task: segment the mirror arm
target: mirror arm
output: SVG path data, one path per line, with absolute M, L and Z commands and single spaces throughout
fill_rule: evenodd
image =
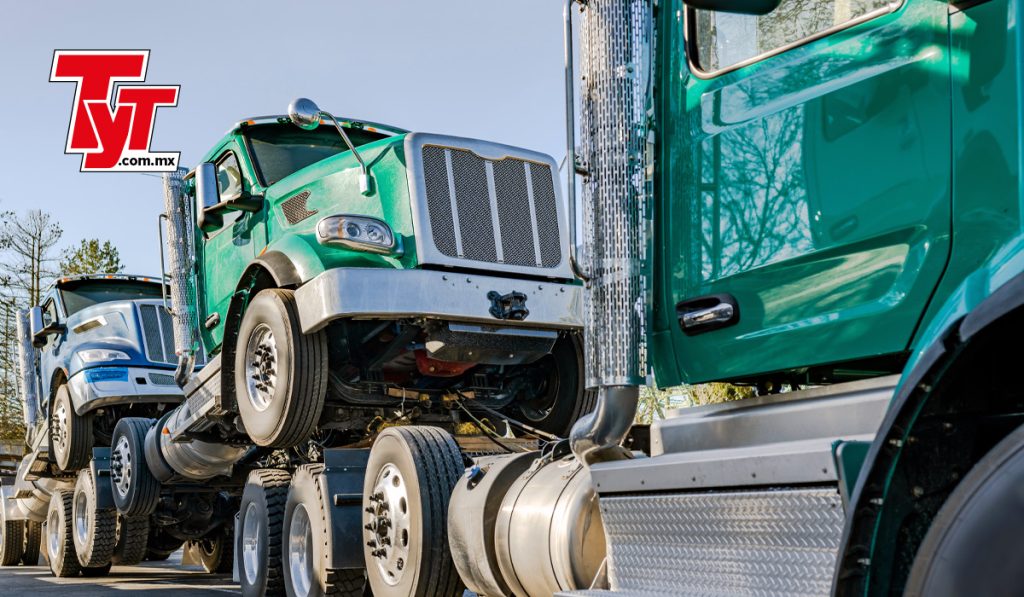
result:
M 334 116 L 328 112 L 320 110 L 320 115 L 330 119 L 359 164 L 361 168 L 360 189 L 360 193 L 364 195 L 369 195 L 371 191 L 370 186 L 370 181 L 369 168 L 347 135 Z

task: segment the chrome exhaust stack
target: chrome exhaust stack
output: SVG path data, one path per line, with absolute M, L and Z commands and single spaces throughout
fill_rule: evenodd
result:
M 585 271 L 590 275 L 585 296 L 586 388 L 598 391 L 597 409 L 574 426 L 570 439 L 573 453 L 585 464 L 628 456 L 619 446 L 634 420 L 640 386 L 646 379 L 646 300 L 647 240 L 650 217 L 647 202 L 652 185 L 647 156 L 650 144 L 648 115 L 652 34 L 652 8 L 650 0 L 587 0 L 581 24 L 582 85 L 581 156 L 585 173 L 583 181 Z
M 164 213 L 160 215 L 161 267 L 165 282 L 169 285 L 169 298 L 166 289 L 164 295 L 164 308 L 172 315 L 175 346 L 178 362 L 174 377 L 178 386 L 183 388 L 191 377 L 194 369 L 198 347 L 198 325 L 195 307 L 195 267 L 194 238 L 192 206 L 182 188 L 187 169 L 180 168 L 176 171 L 163 173 Z M 170 271 L 165 270 L 164 251 L 165 245 Z M 164 225 L 166 225 L 166 243 L 164 243 Z
M 30 440 L 40 416 L 39 393 L 39 383 L 37 375 L 37 367 L 36 352 L 32 344 L 28 310 L 18 310 L 16 317 L 16 330 L 18 342 L 19 385 L 22 398 L 23 418 Z

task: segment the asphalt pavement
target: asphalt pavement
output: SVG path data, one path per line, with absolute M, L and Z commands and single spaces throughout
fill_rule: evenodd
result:
M 209 575 L 197 566 L 180 566 L 182 551 L 178 551 L 165 562 L 145 562 L 140 566 L 126 567 L 114 566 L 107 577 L 99 578 L 54 578 L 46 565 L 29 567 L 0 567 L 0 595 L 9 596 L 53 595 L 84 596 L 114 596 L 121 597 L 138 594 L 155 597 L 240 595 L 238 584 L 232 582 L 230 575 Z

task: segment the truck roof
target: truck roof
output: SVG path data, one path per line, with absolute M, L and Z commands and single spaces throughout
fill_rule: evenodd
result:
M 161 283 L 160 277 L 154 276 L 146 276 L 130 274 L 116 273 L 105 273 L 101 274 L 85 274 L 70 276 L 63 276 L 55 280 L 46 290 L 56 287 L 61 287 L 73 282 L 92 280 L 115 280 L 140 282 Z
M 394 126 L 362 120 L 343 117 L 336 117 L 340 125 L 347 128 L 354 128 L 391 136 L 405 134 L 411 131 Z M 286 115 L 267 115 L 252 117 L 238 121 L 225 134 L 230 134 L 249 126 L 264 124 L 291 124 L 290 118 Z M 332 124 L 321 118 L 321 125 Z

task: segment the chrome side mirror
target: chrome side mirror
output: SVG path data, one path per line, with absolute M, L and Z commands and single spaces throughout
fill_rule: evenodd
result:
M 372 192 L 369 168 L 335 117 L 328 112 L 320 110 L 314 101 L 304 98 L 297 98 L 290 103 L 288 110 L 289 118 L 293 124 L 305 130 L 312 130 L 318 127 L 321 117 L 330 119 L 359 164 L 361 169 L 361 174 L 359 182 L 360 193 L 369 196 Z
M 314 130 L 319 126 L 321 111 L 315 102 L 307 98 L 297 98 L 290 103 L 288 110 L 288 115 L 292 123 L 304 130 Z

